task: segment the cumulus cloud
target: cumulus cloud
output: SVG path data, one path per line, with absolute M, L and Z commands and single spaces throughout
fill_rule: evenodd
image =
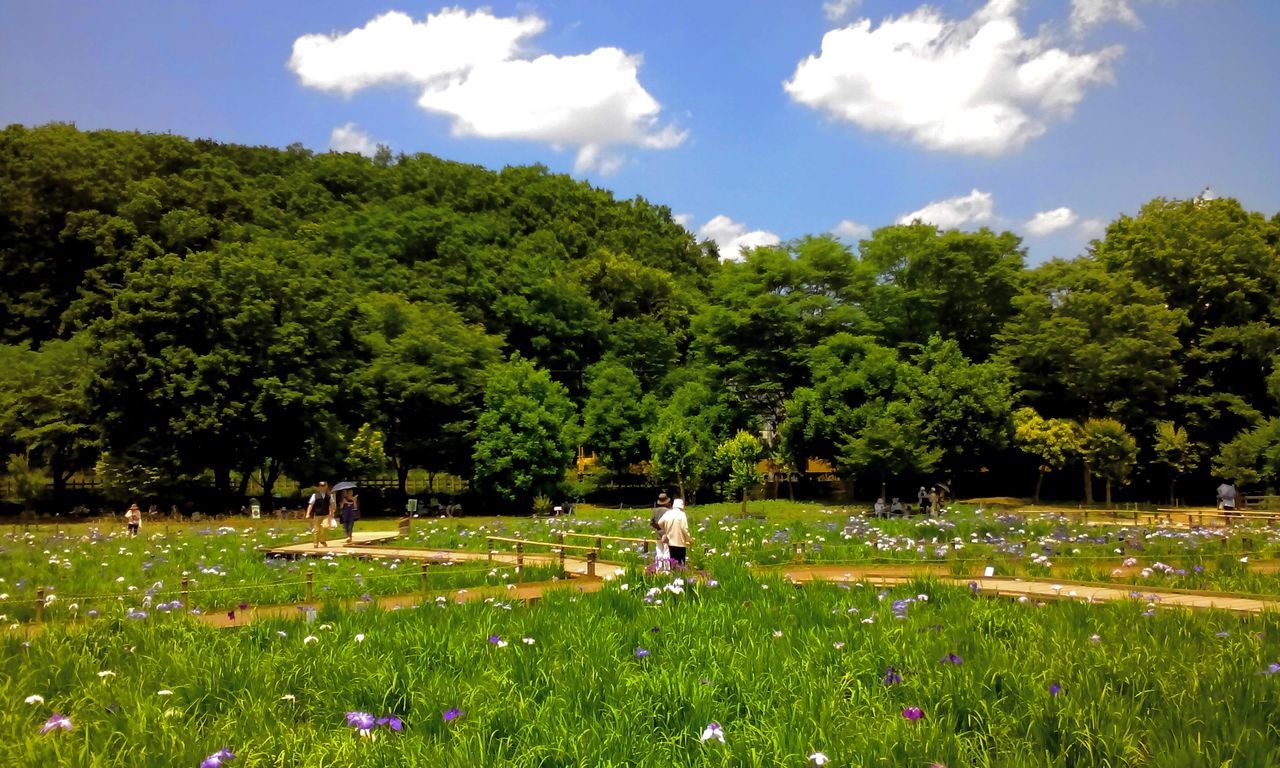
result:
M 870 236 L 872 231 L 868 225 L 852 221 L 848 219 L 843 219 L 836 226 L 832 228 L 831 233 L 841 239 L 854 241 L 864 239 Z
M 547 25 L 539 17 L 498 17 L 485 10 L 446 9 L 419 22 L 400 12 L 384 13 L 357 30 L 333 35 L 307 35 L 296 39 L 289 65 L 304 85 L 345 95 L 376 85 L 407 84 L 419 90 L 418 105 L 426 110 L 450 116 L 454 136 L 538 141 L 557 147 L 577 147 L 575 169 L 611 173 L 622 166 L 626 158 L 614 149 L 622 145 L 664 150 L 681 144 L 688 134 L 661 119 L 661 105 L 639 82 L 640 57 L 609 46 L 582 55 L 528 57 L 525 48 Z
M 1070 24 L 1074 34 L 1082 35 L 1092 28 L 1107 22 L 1116 21 L 1135 27 L 1140 27 L 1141 23 L 1128 0 L 1072 0 L 1071 7 Z
M 1060 207 L 1055 209 L 1036 213 L 1031 219 L 1024 224 L 1025 231 L 1032 237 L 1043 237 L 1070 227 L 1078 221 L 1078 215 L 1068 207 Z
M 375 153 L 377 148 L 376 142 L 354 123 L 349 122 L 332 130 L 329 142 L 329 149 L 338 152 L 353 152 L 372 157 Z
M 967 19 L 950 20 L 928 5 L 898 17 L 887 18 L 876 27 L 866 18 L 824 35 L 820 53 L 803 59 L 784 88 L 793 100 L 865 129 L 896 134 L 928 149 L 992 155 L 1016 150 L 1046 131 L 1049 119 L 1068 117 L 1093 84 L 1113 82 L 1112 65 L 1123 49 L 1119 45 L 1091 52 L 1072 53 L 1052 45 L 1047 31 L 1031 38 L 1023 33 L 1017 19 L 1022 0 L 991 0 Z
M 898 220 L 898 224 L 908 224 L 916 220 L 935 225 L 941 229 L 956 229 L 969 225 L 989 223 L 994 217 L 994 203 L 992 194 L 974 189 L 969 194 L 931 202 L 919 210 L 902 215 Z
M 1081 235 L 1089 239 L 1101 238 L 1105 233 L 1107 225 L 1107 220 L 1100 218 L 1090 218 L 1080 222 L 1079 227 L 1079 231 Z
M 776 234 L 762 230 L 748 231 L 745 225 L 734 221 L 725 215 L 718 215 L 702 226 L 698 231 L 698 237 L 711 240 L 716 243 L 722 260 L 742 261 L 742 251 L 753 248 L 780 244 L 781 240 Z
M 827 19 L 831 21 L 837 21 L 842 19 L 854 10 L 860 5 L 861 0 L 827 0 L 823 4 L 823 12 Z

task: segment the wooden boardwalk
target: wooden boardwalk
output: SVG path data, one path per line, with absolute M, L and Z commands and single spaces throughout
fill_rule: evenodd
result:
M 1257 614 L 1267 611 L 1280 611 L 1280 599 L 1269 599 L 1200 592 L 1166 590 L 1118 584 L 1109 586 L 1066 581 L 1029 580 L 1004 577 L 955 577 L 942 574 L 938 568 L 918 568 L 911 566 L 864 566 L 805 564 L 778 566 L 770 570 L 797 584 L 816 581 L 843 583 L 861 582 L 877 586 L 894 586 L 924 576 L 960 586 L 975 586 L 981 594 L 1014 598 L 1024 597 L 1036 600 L 1074 600 L 1088 602 L 1107 602 L 1140 600 L 1160 605 L 1194 609 L 1216 609 L 1245 614 Z
M 274 547 L 263 550 L 268 555 L 282 557 L 315 557 L 329 555 L 403 560 L 442 564 L 447 563 L 483 561 L 506 565 L 515 564 L 520 557 L 526 565 L 559 567 L 561 557 L 555 553 L 534 553 L 526 552 L 520 555 L 513 551 L 496 551 L 492 553 L 462 550 L 413 548 L 409 547 L 374 546 L 358 542 L 350 547 L 340 543 L 318 548 L 309 542 Z M 590 563 L 584 558 L 566 555 L 564 559 L 565 572 L 572 576 L 587 575 Z M 608 568 L 610 572 L 620 566 L 615 563 L 596 562 L 597 567 Z M 389 532 L 390 536 L 385 536 L 377 541 L 387 541 L 396 537 L 396 532 Z

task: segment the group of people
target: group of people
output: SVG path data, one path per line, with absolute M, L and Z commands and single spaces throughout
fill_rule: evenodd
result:
M 347 538 L 345 543 L 349 545 L 353 544 L 354 525 L 360 516 L 359 502 L 354 488 L 347 488 L 335 493 L 330 491 L 327 481 L 320 481 L 316 487 L 316 491 L 311 495 L 306 512 L 306 518 L 313 520 L 314 547 L 327 547 L 327 541 L 324 535 L 324 527 L 336 518 L 341 521 Z
M 937 516 L 942 510 L 942 505 L 944 497 L 938 486 L 928 488 L 921 486 L 918 492 L 918 508 L 921 514 Z M 880 518 L 886 518 L 892 515 L 896 516 L 911 515 L 913 511 L 911 505 L 902 503 L 899 497 L 893 497 L 891 504 L 886 504 L 884 496 L 877 498 L 873 506 L 873 516 Z
M 684 502 L 682 498 L 670 499 L 665 492 L 661 492 L 654 506 L 650 521 L 657 539 L 657 545 L 655 549 L 655 563 L 671 562 L 683 567 L 686 563 L 687 549 L 692 540 L 684 507 Z

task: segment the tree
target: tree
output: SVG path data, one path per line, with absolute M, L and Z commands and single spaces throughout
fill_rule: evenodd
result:
M 1038 472 L 1033 499 L 1038 505 L 1044 475 L 1048 471 L 1061 470 L 1081 452 L 1083 437 L 1078 423 L 1064 419 L 1043 419 L 1033 408 L 1023 407 L 1014 412 L 1014 439 L 1019 448 L 1038 459 Z
M 1105 236 L 1093 246 L 1094 259 L 1125 280 L 1159 291 L 1163 303 L 1186 316 L 1188 322 L 1179 328 L 1180 349 L 1165 365 L 1183 369 L 1185 382 L 1174 398 L 1178 410 L 1169 414 L 1192 430 L 1208 445 L 1222 444 L 1262 420 L 1269 375 L 1276 370 L 1275 349 L 1280 346 L 1280 223 L 1244 209 L 1236 199 L 1201 197 L 1185 200 L 1156 199 L 1144 205 L 1136 216 L 1122 216 L 1108 226 Z
M 1082 453 L 1089 471 L 1102 475 L 1105 480 L 1105 498 L 1108 509 L 1112 506 L 1112 482 L 1123 484 L 1128 482 L 1129 474 L 1136 462 L 1138 450 L 1137 443 L 1120 422 L 1113 419 L 1088 419 L 1083 426 Z
M 499 340 L 485 333 L 480 327 L 468 323 L 449 305 L 429 302 L 414 303 L 399 295 L 374 293 L 364 297 L 358 328 L 362 342 L 370 352 L 370 364 L 361 370 L 360 382 L 372 405 L 366 415 L 385 438 L 385 453 L 396 473 L 401 492 L 405 492 L 409 469 L 420 466 L 433 473 L 445 470 L 464 477 L 469 472 L 476 416 L 482 399 L 485 372 L 498 358 Z
M 640 379 L 628 368 L 609 359 L 593 366 L 588 372 L 588 397 L 583 409 L 584 439 L 597 451 L 602 465 L 614 473 L 622 473 L 647 459 L 649 455 L 648 437 L 655 419 L 655 402 L 653 396 L 642 394 Z
M 492 367 L 484 393 L 483 409 L 478 418 L 473 459 L 476 486 L 507 501 L 520 503 L 522 508 L 538 493 L 550 494 L 574 458 L 578 431 L 577 416 L 564 386 L 552 380 L 548 373 L 518 355 L 513 355 L 509 362 Z
M 860 259 L 876 274 L 875 288 L 869 294 L 868 311 L 883 327 L 882 339 L 891 346 L 922 346 L 934 335 L 956 343 L 967 358 L 984 362 L 993 350 L 996 332 L 1014 313 L 1012 299 L 1016 295 L 1025 257 L 1020 239 L 1010 232 L 996 234 L 984 228 L 977 232 L 941 231 L 931 224 L 916 223 L 883 227 L 860 243 Z
M 109 314 L 92 324 L 98 373 L 90 390 L 91 413 L 102 428 L 104 447 L 117 463 L 156 467 L 168 476 L 197 476 L 212 468 L 217 492 L 226 500 L 234 490 L 243 496 L 252 470 L 269 463 L 297 464 L 316 452 L 334 456 L 329 442 L 342 430 L 337 414 L 353 412 L 349 351 L 354 348 L 352 306 L 331 288 L 335 282 L 323 263 L 263 241 L 252 246 L 229 246 L 219 251 L 154 259 L 132 274 L 112 300 Z M 240 472 L 239 489 L 232 489 L 232 471 Z
M 60 501 L 68 480 L 78 472 L 92 468 L 98 453 L 98 432 L 89 411 L 87 397 L 94 370 L 88 363 L 90 340 L 83 331 L 66 340 L 49 340 L 33 351 L 24 345 L 0 346 L 0 433 L 8 436 L 4 455 L 17 452 L 33 467 L 47 470 L 55 501 Z
M 388 458 L 384 450 L 384 441 L 382 433 L 368 423 L 364 423 L 356 432 L 349 442 L 346 454 L 346 467 L 354 478 L 373 478 L 387 469 Z
M 1199 464 L 1199 446 L 1190 440 L 1186 430 L 1170 421 L 1161 421 L 1156 424 L 1154 448 L 1157 463 L 1163 464 L 1169 469 L 1170 475 L 1169 496 L 1171 504 L 1176 504 L 1176 484 L 1178 477 L 1191 471 Z
M 1182 310 L 1166 308 L 1162 293 L 1121 275 L 1108 273 L 1092 260 L 1082 258 L 1071 261 L 1053 260 L 1028 273 L 1026 289 L 1013 300 L 1018 312 L 1000 331 L 1000 358 L 1010 366 L 1015 384 L 1027 402 L 1044 416 L 1081 420 L 1091 417 L 1113 417 L 1131 425 L 1158 418 L 1183 374 L 1175 359 L 1180 346 L 1178 334 L 1187 316 Z
M 888 401 L 877 398 L 866 403 L 854 412 L 854 428 L 844 435 L 837 446 L 836 465 L 850 475 L 869 474 L 880 478 L 880 495 L 885 495 L 888 477 L 899 476 L 906 473 L 921 474 L 931 471 L 942 455 L 941 449 L 928 445 L 924 440 L 924 425 L 917 411 L 910 402 L 899 400 Z
M 922 422 L 925 442 L 940 451 L 938 464 L 948 470 L 979 468 L 993 454 L 1007 446 L 1012 430 L 1011 404 L 1012 396 L 1008 368 L 1000 361 L 973 363 L 963 353 L 958 342 L 932 335 L 914 361 L 914 367 L 906 381 L 908 396 Z
M 1213 470 L 1218 476 L 1241 483 L 1257 483 L 1263 481 L 1274 483 L 1280 480 L 1280 418 L 1271 418 L 1249 431 L 1242 433 L 1223 446 L 1213 461 Z
M 716 437 L 727 430 L 728 415 L 724 406 L 718 402 L 708 386 L 698 381 L 689 381 L 679 386 L 658 413 L 655 426 L 649 438 L 651 457 L 650 474 L 658 483 L 674 482 L 684 498 L 697 491 L 713 457 L 716 445 Z
M 763 450 L 760 442 L 756 437 L 745 431 L 739 431 L 735 436 L 722 442 L 717 446 L 714 457 L 714 462 L 722 479 L 721 486 L 726 497 L 731 497 L 741 494 L 742 513 L 747 515 L 747 491 L 761 483 L 763 478 L 758 465 Z

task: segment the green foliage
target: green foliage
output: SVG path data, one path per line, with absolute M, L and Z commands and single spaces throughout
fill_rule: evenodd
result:
M 713 461 L 721 480 L 720 484 L 724 495 L 729 498 L 741 495 L 743 514 L 747 512 L 747 491 L 759 485 L 764 479 L 758 465 L 763 453 L 763 447 L 756 437 L 745 431 L 739 431 L 736 435 L 720 443 L 716 448 Z
M 1112 483 L 1124 484 L 1128 482 L 1129 474 L 1136 463 L 1138 452 L 1137 443 L 1120 422 L 1113 419 L 1089 419 L 1083 424 L 1081 450 L 1085 461 L 1092 472 L 1102 475 L 1106 482 L 1106 503 L 1110 507 Z
M 1169 421 L 1161 421 L 1156 424 L 1155 441 L 1153 447 L 1157 462 L 1166 466 L 1170 473 L 1170 504 L 1175 503 L 1176 484 L 1178 477 L 1191 471 L 1199 464 L 1201 447 L 1191 441 L 1185 429 Z
M 1019 449 L 1035 457 L 1039 463 L 1039 468 L 1034 499 L 1038 504 L 1043 477 L 1046 472 L 1060 470 L 1077 457 L 1082 451 L 1084 436 L 1080 427 L 1076 422 L 1064 419 L 1044 419 L 1031 407 L 1022 407 L 1014 413 L 1014 440 Z
M 1007 368 L 997 360 L 974 364 L 964 355 L 958 342 L 931 336 L 914 362 L 915 370 L 907 381 L 907 391 L 922 422 L 925 441 L 940 452 L 938 463 L 946 469 L 970 469 L 982 466 L 985 460 L 1007 446 L 1012 430 L 1012 387 Z
M 564 387 L 551 379 L 548 373 L 517 355 L 508 362 L 491 368 L 483 399 L 484 405 L 477 422 L 474 453 L 475 481 L 478 488 L 511 502 L 527 501 L 538 493 L 550 493 L 562 479 L 575 454 L 575 446 L 579 430 L 576 413 Z
M 1280 483 L 1280 418 L 1272 418 L 1241 434 L 1223 446 L 1213 461 L 1213 472 L 1219 476 L 1241 483 L 1256 483 L 1264 481 L 1270 484 Z
M 375 477 L 385 471 L 388 465 L 388 461 L 384 448 L 384 439 L 381 432 L 368 423 L 364 423 L 356 432 L 349 442 L 346 452 L 346 468 L 352 477 L 363 478 Z
M 642 394 L 640 379 L 628 368 L 611 360 L 594 365 L 588 374 L 588 397 L 583 409 L 584 439 L 591 448 L 595 449 L 603 466 L 615 473 L 623 473 L 632 465 L 639 464 L 649 458 L 648 436 L 654 425 L 656 405 L 653 395 Z

